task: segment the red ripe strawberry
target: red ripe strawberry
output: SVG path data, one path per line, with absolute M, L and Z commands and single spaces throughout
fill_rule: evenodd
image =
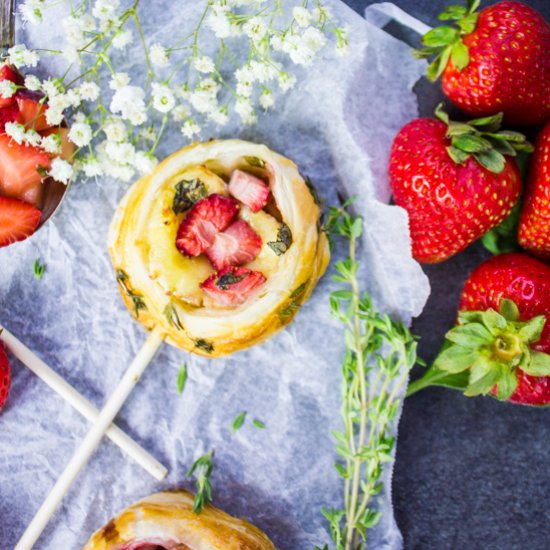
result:
M 0 193 L 7 196 L 19 198 L 36 206 L 40 204 L 42 193 L 42 181 L 45 172 L 50 168 L 51 160 L 48 154 L 41 149 L 35 147 L 17 143 L 7 135 L 3 134 L 0 137 Z
M 5 124 L 9 122 L 13 122 L 22 123 L 23 121 L 22 117 L 17 106 L 15 104 L 10 106 L 5 106 L 2 108 L 0 108 L 0 131 L 2 134 L 5 130 Z
M 219 305 L 224 306 L 234 306 L 244 303 L 258 287 L 262 285 L 266 280 L 263 274 L 259 272 L 250 270 L 243 267 L 235 267 L 231 266 L 224 269 L 213 275 L 201 284 L 201 287 L 204 291 L 206 295 Z
M 550 404 L 550 266 L 521 253 L 509 253 L 491 258 L 474 270 L 466 283 L 460 300 L 458 325 L 446 334 L 447 344 L 434 363 L 434 368 L 454 374 L 467 371 L 469 375 L 468 385 L 464 394 L 473 395 L 492 393 L 500 399 L 522 404 L 545 405 Z
M 428 77 L 433 80 L 442 74 L 443 91 L 451 101 L 471 116 L 485 116 L 503 112 L 506 122 L 514 124 L 540 124 L 550 119 L 550 26 L 536 10 L 520 2 L 508 1 L 499 2 L 476 13 L 480 0 L 468 0 L 468 7 L 450 6 L 439 18 L 443 20 L 455 20 L 457 27 L 447 25 L 430 30 L 423 38 L 426 48 L 417 52 L 420 56 L 438 55 L 428 69 Z
M 182 253 L 188 256 L 197 256 L 201 254 L 213 244 L 217 233 L 226 229 L 238 214 L 239 204 L 232 198 L 216 194 L 212 194 L 199 201 L 191 208 L 179 227 L 176 240 L 176 246 Z
M 529 148 L 521 135 L 514 132 L 497 132 L 500 116 L 469 121 L 469 124 L 450 121 L 445 113 L 439 107 L 436 113 L 439 120 L 425 118 L 414 120 L 401 129 L 394 141 L 391 152 L 389 169 L 390 181 L 395 203 L 408 211 L 413 255 L 419 261 L 427 263 L 440 262 L 459 252 L 503 220 L 510 212 L 520 194 L 521 180 L 517 164 L 511 156 L 515 155 L 517 150 Z
M 543 258 L 550 258 L 550 121 L 538 137 L 535 146 L 535 152 L 531 161 L 529 177 L 523 204 L 518 234 L 519 243 L 522 247 Z
M 0 81 L 8 80 L 17 84 L 20 85 L 23 83 L 22 77 L 7 64 L 0 65 Z M 8 98 L 4 98 L 0 96 L 0 107 L 4 107 L 8 106 L 15 105 L 15 100 L 14 96 Z
M 269 195 L 269 187 L 260 179 L 248 173 L 236 169 L 232 174 L 229 183 L 229 191 L 235 198 L 250 208 L 253 212 L 257 212 L 263 208 L 267 203 Z
M 4 344 L 0 341 L 0 410 L 3 408 L 7 400 L 10 388 L 11 382 L 11 376 L 10 367 Z M 2 226 L 0 224 L 0 232 Z
M 244 220 L 238 219 L 223 232 L 217 234 L 211 247 L 206 250 L 206 254 L 209 259 L 216 270 L 221 270 L 232 265 L 243 265 L 254 260 L 261 250 L 262 244 L 262 239 Z
M 34 233 L 40 221 L 41 215 L 40 210 L 27 203 L 17 199 L 0 196 L 0 248 L 25 239 Z
M 16 101 L 24 123 L 27 128 L 32 128 L 38 132 L 45 130 L 51 127 L 47 122 L 45 112 L 47 109 L 47 105 L 42 100 L 43 96 L 39 93 L 26 90 L 19 90 L 16 95 Z

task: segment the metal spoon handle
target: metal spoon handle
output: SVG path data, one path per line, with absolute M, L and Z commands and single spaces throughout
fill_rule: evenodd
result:
M 7 50 L 13 46 L 15 41 L 15 0 L 0 0 L 0 50 L 2 54 L 7 53 Z

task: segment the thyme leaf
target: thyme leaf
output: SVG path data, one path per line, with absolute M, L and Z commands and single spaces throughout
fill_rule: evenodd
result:
M 252 422 L 255 427 L 259 429 L 265 429 L 266 427 L 265 423 L 257 419 L 253 419 L 253 421 Z
M 232 426 L 232 431 L 235 432 L 242 427 L 246 418 L 247 412 L 243 411 L 237 415 L 234 420 Z
M 128 283 L 128 275 L 121 269 L 116 270 L 116 279 L 118 283 L 122 288 L 126 294 L 133 302 L 133 307 L 134 315 L 136 319 L 139 317 L 139 310 L 147 310 L 147 307 L 145 303 L 142 295 L 135 292 L 131 289 Z
M 176 308 L 170 303 L 164 308 L 163 312 L 168 322 L 178 330 L 185 330 L 180 320 Z
M 212 353 L 214 351 L 214 347 L 213 344 L 203 339 L 199 339 L 195 340 L 195 346 L 200 349 L 208 353 Z
M 213 462 L 212 462 L 214 451 L 210 449 L 210 451 L 196 460 L 186 475 L 186 479 L 190 477 L 197 471 L 196 490 L 193 506 L 193 513 L 200 514 L 206 505 L 212 501 L 212 487 L 209 479 L 213 469 Z
M 250 275 L 248 273 L 241 275 L 236 275 L 230 272 L 228 272 L 217 279 L 215 283 L 221 290 L 228 290 L 229 286 L 240 282 Z
M 41 264 L 39 260 L 37 259 L 36 258 L 33 265 L 33 269 L 34 275 L 37 280 L 40 280 L 44 274 L 46 268 L 45 264 Z
M 187 379 L 188 374 L 187 373 L 187 366 L 185 362 L 181 367 L 178 374 L 177 381 L 177 386 L 178 394 L 180 395 L 183 393 Z
M 266 162 L 258 157 L 254 156 L 245 156 L 244 158 L 247 163 L 251 166 L 253 167 L 264 168 L 266 167 Z
M 172 209 L 175 214 L 179 214 L 190 208 L 201 199 L 206 197 L 208 193 L 205 184 L 197 178 L 190 180 L 182 180 L 175 185 L 176 191 L 173 202 Z
M 266 243 L 273 251 L 278 257 L 285 253 L 289 248 L 293 242 L 291 230 L 286 223 L 282 222 L 278 230 L 277 236 L 277 240 Z

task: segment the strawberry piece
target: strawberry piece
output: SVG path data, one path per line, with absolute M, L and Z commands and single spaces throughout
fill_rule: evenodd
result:
M 232 174 L 229 183 L 229 191 L 235 198 L 250 208 L 253 212 L 257 212 L 263 208 L 267 203 L 269 195 L 269 187 L 260 179 L 248 173 L 236 169 Z
M 224 269 L 213 275 L 201 284 L 201 287 L 204 291 L 206 295 L 219 305 L 224 306 L 234 306 L 244 303 L 258 287 L 262 285 L 266 280 L 265 276 L 259 272 L 250 270 L 243 267 L 235 267 L 231 266 Z
M 32 128 L 38 132 L 45 130 L 51 127 L 47 122 L 45 112 L 48 107 L 46 103 L 41 102 L 43 95 L 39 93 L 26 90 L 19 90 L 16 95 L 15 98 L 24 123 L 27 128 Z
M 15 242 L 24 240 L 35 232 L 41 218 L 41 211 L 29 204 L 18 199 L 0 196 L 0 247 L 7 246 Z
M 534 254 L 545 259 L 550 259 L 550 121 L 538 136 L 535 146 L 535 152 L 531 160 L 529 176 L 521 214 L 518 236 L 520 245 Z
M 38 148 L 17 143 L 4 133 L 0 138 L 0 193 L 10 197 L 18 198 L 37 206 L 41 203 L 42 191 L 42 183 L 43 176 L 39 173 L 50 168 L 51 160 L 48 154 Z
M 221 270 L 232 265 L 243 265 L 254 260 L 261 250 L 262 244 L 262 239 L 244 220 L 238 219 L 223 232 L 217 234 L 211 247 L 206 250 L 206 255 L 216 270 Z
M 24 82 L 20 74 L 15 71 L 7 64 L 0 65 L 0 81 L 4 80 L 8 80 L 17 84 L 20 85 Z M 0 96 L 0 108 L 2 107 L 11 106 L 15 105 L 15 100 L 14 96 L 8 98 L 4 98 Z
M 22 123 L 23 119 L 16 105 L 8 105 L 0 109 L 0 131 L 1 133 L 5 132 L 5 124 L 9 122 L 13 122 Z
M 226 229 L 238 214 L 239 208 L 238 202 L 231 198 L 217 194 L 212 194 L 199 201 L 191 208 L 178 229 L 176 240 L 176 247 L 187 256 L 198 256 L 212 246 L 217 233 Z
M 7 400 L 10 388 L 11 382 L 11 376 L 10 367 L 6 351 L 3 343 L 0 341 L 0 410 L 3 408 Z M 2 226 L 0 224 L 0 232 Z

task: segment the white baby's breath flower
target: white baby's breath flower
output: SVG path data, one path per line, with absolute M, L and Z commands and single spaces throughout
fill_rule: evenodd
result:
M 237 94 L 243 97 L 248 97 L 252 94 L 253 88 L 254 76 L 249 65 L 238 68 L 235 72 L 235 77 L 237 81 L 237 85 L 236 88 Z
M 32 91 L 36 91 L 41 89 L 41 83 L 39 78 L 34 75 L 27 75 L 24 80 L 24 84 L 27 89 Z
M 297 23 L 301 27 L 306 27 L 311 23 L 312 14 L 305 8 L 301 6 L 297 6 L 293 8 L 293 16 Z
M 195 122 L 191 120 L 187 120 L 183 125 L 181 128 L 181 133 L 186 137 L 190 139 L 192 139 L 195 135 L 199 134 L 201 130 L 199 125 L 195 123 Z
M 114 37 L 112 41 L 112 44 L 115 49 L 121 50 L 125 48 L 133 42 L 133 35 L 129 30 L 125 29 L 118 32 Z
M 55 180 L 67 184 L 71 178 L 73 173 L 73 169 L 70 163 L 58 157 L 54 157 L 56 158 L 52 159 L 50 171 L 47 173 Z
M 0 96 L 5 99 L 9 98 L 13 96 L 17 90 L 17 85 L 13 82 L 9 80 L 2 80 L 0 83 Z
M 219 125 L 225 125 L 227 122 L 229 118 L 226 108 L 221 108 L 213 111 L 208 114 L 209 119 Z
M 40 145 L 46 152 L 52 154 L 56 154 L 60 153 L 62 148 L 61 139 L 60 134 L 54 133 L 48 136 L 42 137 Z
M 96 30 L 96 23 L 93 17 L 89 14 L 86 14 L 79 17 L 79 20 L 81 28 L 84 32 L 92 32 Z
M 336 53 L 340 56 L 344 56 L 348 54 L 349 52 L 349 44 L 347 40 L 345 39 L 341 39 L 343 40 L 338 40 L 336 45 L 335 47 Z
M 150 174 L 158 163 L 158 161 L 152 154 L 146 153 L 142 151 L 138 151 L 135 155 L 134 162 L 135 168 L 143 175 Z
M 45 113 L 47 123 L 51 126 L 56 126 L 60 124 L 63 120 L 64 116 L 63 114 L 63 110 L 56 109 L 49 107 Z
M 103 175 L 103 172 L 101 164 L 97 158 L 88 154 L 82 161 L 80 166 L 82 171 L 86 177 L 95 177 Z
M 76 108 L 81 104 L 82 100 L 79 89 L 77 88 L 72 88 L 64 95 L 66 96 L 66 100 L 71 107 Z
M 261 83 L 265 83 L 277 77 L 278 72 L 276 68 L 272 65 L 268 63 L 252 60 L 250 63 L 250 72 L 254 80 Z
M 92 128 L 88 123 L 84 122 L 77 122 L 72 125 L 68 134 L 69 139 L 78 147 L 84 147 L 90 143 L 92 139 L 93 135 Z
M 196 70 L 202 73 L 209 74 L 213 72 L 215 68 L 214 60 L 208 56 L 204 55 L 197 58 L 193 60 L 193 65 Z
M 296 81 L 296 77 L 286 72 L 283 72 L 279 74 L 278 80 L 278 84 L 281 91 L 285 92 L 294 87 Z
M 156 140 L 156 133 L 154 127 L 151 127 L 147 128 L 143 128 L 139 134 L 140 138 L 146 141 L 153 142 Z
M 198 112 L 203 114 L 211 112 L 218 108 L 216 97 L 211 92 L 207 90 L 197 89 L 190 95 L 189 100 L 194 109 Z
M 67 43 L 75 48 L 80 48 L 86 45 L 87 40 L 83 29 L 81 19 L 73 16 L 69 16 L 60 21 L 63 28 L 65 38 Z
M 35 51 L 27 49 L 24 44 L 18 44 L 8 49 L 8 63 L 18 68 L 29 66 L 34 68 L 37 64 L 39 59 L 38 55 Z
M 26 131 L 24 138 L 24 142 L 31 146 L 36 147 L 40 145 L 41 143 L 42 137 L 37 131 L 33 129 L 30 129 Z
M 79 111 L 72 115 L 72 122 L 79 122 L 79 123 L 87 121 L 86 114 L 81 111 Z
M 255 111 L 253 106 L 250 100 L 243 98 L 239 98 L 235 105 L 235 111 L 240 117 L 243 123 L 250 125 L 255 123 L 257 119 Z
M 168 66 L 169 62 L 169 56 L 166 49 L 159 43 L 156 43 L 151 46 L 149 53 L 150 60 L 153 65 L 162 68 Z
M 6 122 L 4 129 L 5 133 L 13 139 L 16 143 L 20 144 L 24 141 L 26 129 L 22 124 L 14 122 Z
M 22 4 L 19 8 L 23 22 L 26 23 L 30 23 L 34 25 L 37 25 L 41 23 L 43 19 L 42 7 L 43 3 L 35 1 L 27 1 Z
M 146 120 L 146 107 L 144 101 L 144 93 L 143 89 L 133 86 L 127 85 L 115 91 L 110 105 L 110 109 L 112 113 L 116 114 L 120 113 L 121 117 L 130 121 L 132 124 L 139 125 Z
M 128 85 L 130 81 L 129 75 L 125 72 L 118 72 L 114 73 L 109 83 L 109 87 L 113 90 L 118 90 Z
M 169 112 L 175 105 L 176 101 L 174 95 L 172 91 L 168 86 L 155 83 L 152 86 L 153 107 L 160 112 L 165 113 Z
M 216 37 L 222 39 L 230 37 L 232 35 L 233 31 L 231 23 L 226 14 L 220 11 L 213 10 L 208 16 L 206 20 L 206 24 L 212 31 Z
M 268 28 L 264 22 L 262 18 L 257 16 L 250 19 L 242 26 L 243 31 L 248 37 L 257 42 L 263 39 L 268 32 Z
M 285 39 L 283 35 L 279 34 L 273 34 L 270 38 L 270 44 L 274 51 L 282 52 L 285 51 Z
M 108 33 L 115 31 L 120 26 L 120 22 L 116 12 L 120 4 L 119 0 L 96 0 L 93 7 L 92 14 L 98 19 L 101 32 Z
M 50 79 L 45 80 L 42 84 L 42 89 L 50 99 L 61 93 L 59 82 L 55 79 Z
M 274 99 L 273 95 L 271 91 L 267 89 L 264 89 L 260 95 L 259 98 L 259 104 L 266 110 L 270 108 L 274 105 Z
M 80 97 L 85 101 L 94 101 L 98 99 L 100 91 L 99 87 L 96 83 L 92 82 L 85 82 L 80 85 L 79 90 Z
M 174 121 L 179 122 L 180 122 L 186 119 L 188 115 L 188 110 L 184 105 L 178 104 L 180 105 L 175 106 L 173 110 L 172 111 L 172 117 Z
M 67 45 L 62 49 L 62 53 L 63 57 L 67 60 L 68 63 L 74 63 L 78 61 L 79 59 L 79 53 L 76 47 L 71 45 Z
M 119 164 L 133 164 L 135 157 L 135 147 L 131 143 L 127 142 L 116 142 L 108 141 L 105 146 L 105 152 L 110 159 L 115 162 Z
M 108 141 L 115 142 L 121 142 L 126 140 L 127 136 L 127 130 L 125 125 L 123 121 L 119 119 L 112 119 L 104 126 L 103 131 L 105 134 Z
M 61 112 L 65 109 L 71 106 L 71 97 L 67 94 L 60 93 L 49 98 L 48 104 L 50 109 L 56 110 Z

